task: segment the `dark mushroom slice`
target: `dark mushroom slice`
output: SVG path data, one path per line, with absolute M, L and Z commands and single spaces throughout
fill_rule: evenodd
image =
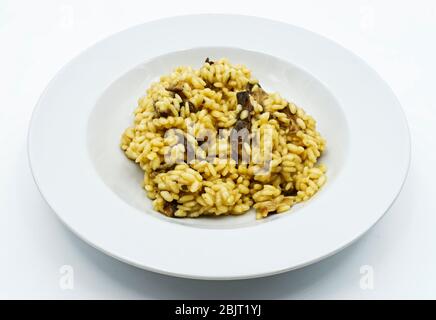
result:
M 245 110 L 249 110 L 250 113 L 253 109 L 253 105 L 252 107 L 249 97 L 250 99 L 250 95 L 249 91 L 241 91 L 236 94 L 237 98 L 237 103 L 241 105 L 244 111 Z
M 190 113 L 194 113 L 198 112 L 198 109 L 192 102 L 188 101 L 188 104 Z
M 175 168 L 176 164 L 174 163 L 165 163 L 161 165 L 155 170 L 155 171 L 160 173 L 169 171 Z
M 205 61 L 205 63 L 209 63 L 210 65 L 214 64 L 214 61 L 210 60 L 208 56 Z
M 297 190 L 293 188 L 294 189 L 290 189 L 283 192 L 283 195 L 288 196 L 296 196 L 298 192 L 298 190 Z
M 255 85 L 251 83 L 247 83 L 246 87 L 246 91 L 247 90 L 251 93 L 252 90 L 254 86 Z
M 173 202 L 164 201 L 163 209 L 163 213 L 167 216 L 170 217 L 174 217 L 174 214 L 177 210 L 177 206 L 178 204 L 176 200 L 171 201 Z
M 165 89 L 175 94 L 178 94 L 183 101 L 185 101 L 187 98 L 184 93 L 183 91 L 184 87 L 183 88 L 183 83 L 180 82 L 175 85 L 169 87 Z
M 243 128 L 247 128 L 249 132 L 251 128 L 251 113 L 253 110 L 253 106 L 251 103 L 250 99 L 250 95 L 248 91 L 242 91 L 237 93 L 237 103 L 242 106 L 242 110 L 239 114 L 239 119 L 236 123 L 234 128 L 238 131 Z M 240 117 L 243 110 L 248 110 L 248 114 L 246 118 L 242 119 Z

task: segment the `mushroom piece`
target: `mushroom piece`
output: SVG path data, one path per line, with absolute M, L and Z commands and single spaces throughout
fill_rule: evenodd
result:
M 177 202 L 176 200 L 171 201 L 173 202 L 164 201 L 163 209 L 163 213 L 167 216 L 169 217 L 173 217 L 175 212 L 176 212 L 178 203 Z
M 248 91 L 242 91 L 237 93 L 237 103 L 242 106 L 242 110 L 239 114 L 239 119 L 236 123 L 234 129 L 238 131 L 243 128 L 247 128 L 249 132 L 251 128 L 251 113 L 253 110 L 253 106 L 251 103 L 250 99 L 250 95 Z M 244 110 L 248 112 L 247 116 L 243 119 L 241 119 L 241 115 Z
M 210 65 L 214 64 L 214 61 L 210 60 L 208 56 L 205 61 L 205 63 L 209 63 Z
M 290 189 L 283 192 L 283 195 L 288 196 L 296 196 L 298 192 L 298 189 L 297 191 L 294 187 L 293 189 Z
M 246 109 L 252 112 L 253 108 L 249 99 L 250 95 L 249 91 L 241 91 L 236 94 L 237 98 L 237 103 L 241 105 L 243 108 L 244 111 Z
M 183 88 L 183 83 L 178 82 L 176 85 L 168 87 L 166 90 L 171 92 L 175 94 L 178 94 L 183 101 L 187 99 L 183 91 L 184 87 Z
M 198 109 L 192 102 L 188 101 L 188 104 L 190 113 L 195 113 L 199 110 Z

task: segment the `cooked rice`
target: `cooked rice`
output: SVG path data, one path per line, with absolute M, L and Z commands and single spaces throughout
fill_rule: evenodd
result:
M 199 70 L 184 66 L 178 67 L 170 75 L 162 76 L 159 82 L 152 83 L 145 96 L 139 99 L 133 126 L 126 129 L 121 140 L 121 147 L 128 158 L 134 160 L 144 171 L 144 187 L 156 210 L 168 216 L 179 217 L 197 217 L 203 215 L 241 215 L 254 206 L 259 219 L 269 214 L 285 212 L 295 204 L 310 199 L 326 181 L 326 166 L 316 163 L 325 148 L 325 141 L 317 131 L 315 120 L 294 104 L 285 100 L 277 93 L 266 93 L 244 65 L 231 65 L 226 58 L 213 62 L 208 59 Z M 233 133 L 245 129 L 249 133 L 237 139 L 231 139 Z M 190 151 L 192 157 L 187 157 Z

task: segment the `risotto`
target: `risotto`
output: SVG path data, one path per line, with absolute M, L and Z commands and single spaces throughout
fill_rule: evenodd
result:
M 241 215 L 254 206 L 258 218 L 264 218 L 270 214 L 286 212 L 295 204 L 310 199 L 326 182 L 326 167 L 317 162 L 324 150 L 326 142 L 316 129 L 316 121 L 293 103 L 286 100 L 277 93 L 267 93 L 244 65 L 233 65 L 226 59 L 211 61 L 208 57 L 200 69 L 182 66 L 177 68 L 169 75 L 162 76 L 159 81 L 151 84 L 144 97 L 139 98 L 133 125 L 125 130 L 121 139 L 121 147 L 128 158 L 136 162 L 144 172 L 143 186 L 157 211 L 171 217 L 196 217 L 206 215 Z

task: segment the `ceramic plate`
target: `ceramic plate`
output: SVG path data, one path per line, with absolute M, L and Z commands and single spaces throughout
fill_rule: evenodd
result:
M 408 127 L 401 107 L 391 90 L 365 62 L 337 44 L 311 32 L 283 23 L 252 17 L 232 15 L 195 15 L 169 18 L 140 25 L 116 34 L 92 46 L 67 64 L 50 83 L 37 104 L 29 130 L 29 158 L 35 180 L 43 196 L 62 221 L 78 236 L 96 248 L 118 259 L 141 268 L 175 276 L 204 279 L 235 279 L 265 276 L 301 267 L 320 260 L 344 248 L 369 230 L 390 207 L 402 187 L 409 166 L 410 146 Z M 328 183 L 312 199 L 285 212 L 258 221 L 252 212 L 245 215 L 214 218 L 182 219 L 168 218 L 152 210 L 151 202 L 141 187 L 142 173 L 135 164 L 127 159 L 119 147 L 120 135 L 133 119 L 132 113 L 139 98 L 151 82 L 179 65 L 200 66 L 206 57 L 213 59 L 228 57 L 232 63 L 244 63 L 268 91 L 276 91 L 303 108 L 317 120 L 319 130 L 329 143 L 322 160 L 328 167 Z

